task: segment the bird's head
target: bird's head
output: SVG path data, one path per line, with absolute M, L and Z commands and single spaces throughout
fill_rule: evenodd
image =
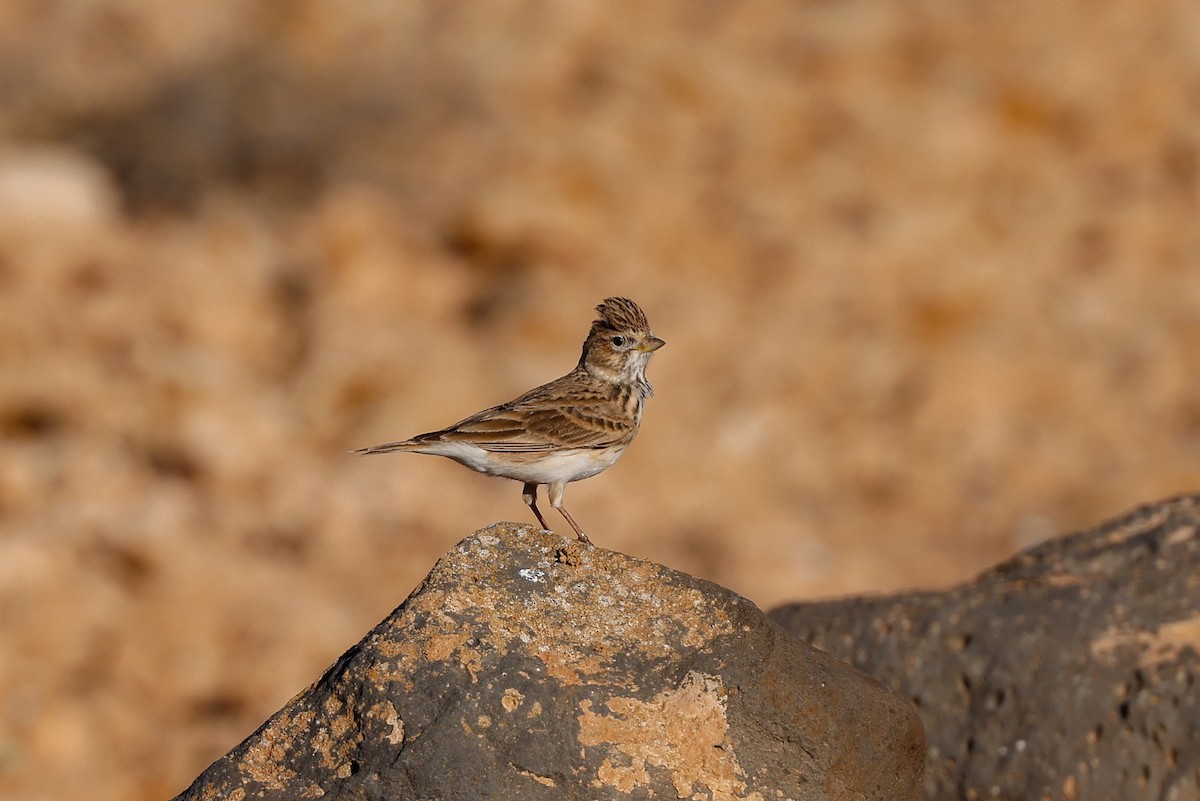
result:
M 664 345 L 664 340 L 654 336 L 644 313 L 637 304 L 626 298 L 614 297 L 606 299 L 595 308 L 600 318 L 594 321 L 583 347 L 580 366 L 597 376 L 617 383 L 635 383 L 643 385 L 646 393 L 650 391 L 644 377 L 644 370 L 652 352 Z

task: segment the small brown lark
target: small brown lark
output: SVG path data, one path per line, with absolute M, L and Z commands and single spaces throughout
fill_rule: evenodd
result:
M 604 300 L 596 309 L 599 315 L 586 338 L 578 364 L 571 372 L 508 402 L 477 413 L 449 427 L 400 441 L 355 450 L 361 455 L 401 451 L 445 456 L 478 472 L 524 482 L 523 497 L 544 529 L 548 527 L 536 503 L 538 485 L 547 485 L 550 504 L 562 514 L 582 542 L 591 541 L 562 504 L 566 484 L 596 475 L 614 464 L 639 431 L 645 400 L 654 393 L 644 374 L 651 353 L 666 343 L 652 334 L 645 314 L 632 300 L 616 297 Z

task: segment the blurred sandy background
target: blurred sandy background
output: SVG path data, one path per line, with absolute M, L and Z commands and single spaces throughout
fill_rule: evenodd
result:
M 242 738 L 400 602 L 448 547 L 493 520 L 532 520 L 516 486 L 428 457 L 350 458 L 348 449 L 440 427 L 570 369 L 599 299 L 617 293 L 637 299 L 667 344 L 648 371 L 656 387 L 640 438 L 611 472 L 569 488 L 567 503 L 598 544 L 714 579 L 769 607 L 785 600 L 950 584 L 1040 539 L 1200 485 L 1200 6 L 1189 0 L 718 3 L 706 2 L 243 3 L 61 2 L 0 4 L 0 788 L 4 799 L 166 799 Z

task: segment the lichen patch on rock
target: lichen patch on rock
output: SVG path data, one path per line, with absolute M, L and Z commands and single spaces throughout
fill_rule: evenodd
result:
M 758 792 L 746 793 L 745 778 L 731 745 L 725 738 L 729 726 L 720 677 L 692 672 L 677 689 L 661 692 L 648 701 L 626 696 L 614 696 L 604 703 L 607 713 L 592 709 L 592 700 L 581 702 L 579 720 L 581 745 L 603 748 L 607 752 L 597 772 L 598 781 L 626 793 L 649 784 L 649 769 L 661 769 L 667 772 L 679 798 L 689 798 L 702 789 L 712 801 L 743 799 L 762 800 Z

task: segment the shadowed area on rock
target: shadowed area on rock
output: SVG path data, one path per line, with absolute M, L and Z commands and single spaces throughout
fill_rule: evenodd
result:
M 947 590 L 782 606 L 770 614 L 790 632 L 874 675 L 915 701 L 925 724 L 929 742 L 925 797 L 942 801 L 965 798 L 1179 799 L 1200 797 L 1200 702 L 1196 690 L 1200 659 L 1200 494 L 1148 505 L 1118 520 L 1037 546 L 983 574 L 973 582 Z
M 876 681 L 788 636 L 749 601 L 717 585 L 653 564 L 514 524 L 497 524 L 463 540 L 443 558 L 410 597 L 312 685 L 201 775 L 179 799 L 247 797 L 278 799 L 330 795 L 369 799 L 606 799 L 615 798 L 794 799 L 914 799 L 920 792 L 925 736 L 910 704 Z

